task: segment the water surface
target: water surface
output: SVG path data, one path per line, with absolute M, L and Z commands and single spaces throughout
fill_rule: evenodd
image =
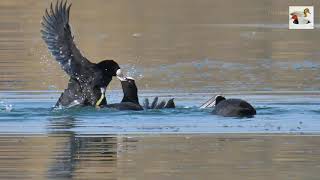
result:
M 252 118 L 242 118 L 222 117 L 211 114 L 212 109 L 198 109 L 199 106 L 213 95 L 205 93 L 179 93 L 157 92 L 148 91 L 140 93 L 140 102 L 145 98 L 151 98 L 158 96 L 162 99 L 168 99 L 174 97 L 177 107 L 177 109 L 137 111 L 119 111 L 111 109 L 98 109 L 90 107 L 53 110 L 52 108 L 59 96 L 59 92 L 4 92 L 0 93 L 1 100 L 0 123 L 0 133 L 18 133 L 45 134 L 58 131 L 59 132 L 71 131 L 77 134 L 106 134 L 110 133 L 114 134 L 161 133 L 296 133 L 320 133 L 320 123 L 319 92 L 312 92 L 308 93 L 286 92 L 268 94 L 268 92 L 251 92 L 255 94 L 225 94 L 230 98 L 243 98 L 250 102 L 257 110 L 257 115 Z M 112 91 L 108 93 L 108 103 L 115 103 L 120 102 L 123 93 L 119 91 Z
M 193 135 L 156 135 L 146 136 L 92 135 L 78 135 L 71 133 L 54 134 L 33 136 L 0 136 L 0 179 L 7 179 L 135 179 L 166 179 L 170 180 L 183 179 L 238 179 L 242 180 L 261 179 L 298 180 L 302 179 L 315 180 L 319 178 L 319 140 L 318 136 L 262 135 L 228 134 L 215 135 L 211 134 Z

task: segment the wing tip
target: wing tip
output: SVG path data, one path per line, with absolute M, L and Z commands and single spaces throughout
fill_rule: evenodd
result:
M 61 29 L 65 28 L 67 24 L 68 26 L 69 20 L 69 16 L 70 10 L 72 3 L 68 4 L 68 0 L 57 0 L 55 3 L 53 2 L 50 3 L 50 7 L 45 9 L 45 12 L 42 18 L 41 24 L 42 28 L 40 28 L 44 31 L 41 31 L 42 35 L 49 33 L 50 34 L 58 34 Z M 45 32 L 47 33 L 42 33 Z
M 72 5 L 72 3 L 69 3 L 69 6 L 67 0 L 57 0 L 55 4 L 52 2 L 50 3 L 50 7 L 48 8 L 46 8 L 44 18 L 45 19 L 52 23 L 56 25 L 60 23 L 67 24 L 69 20 L 69 17 L 70 9 Z

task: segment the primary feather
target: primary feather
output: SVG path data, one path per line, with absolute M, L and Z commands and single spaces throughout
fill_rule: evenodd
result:
M 77 78 L 81 77 L 83 71 L 85 71 L 85 66 L 91 63 L 84 57 L 83 57 L 79 50 L 74 43 L 74 39 L 71 32 L 71 28 L 69 24 L 69 17 L 71 4 L 67 6 L 67 2 L 60 1 L 60 4 L 58 0 L 54 8 L 51 2 L 50 10 L 46 9 L 45 14 L 43 17 L 41 33 L 43 39 L 47 45 L 49 50 L 54 57 L 58 61 L 62 68 L 69 76 Z

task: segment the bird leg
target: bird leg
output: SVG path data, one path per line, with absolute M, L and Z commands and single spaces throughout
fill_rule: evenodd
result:
M 100 88 L 101 92 L 101 97 L 99 99 L 96 103 L 96 107 L 99 107 L 101 103 L 105 96 L 106 88 Z

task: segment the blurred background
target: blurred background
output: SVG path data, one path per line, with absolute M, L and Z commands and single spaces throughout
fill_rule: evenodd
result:
M 127 73 L 137 79 L 140 90 L 166 90 L 207 92 L 238 91 L 309 91 L 320 90 L 320 81 L 319 20 L 319 1 L 294 0 L 243 0 L 239 1 L 227 0 L 222 1 L 214 0 L 163 0 L 159 1 L 151 0 L 77 0 L 72 2 L 70 20 L 77 45 L 88 59 L 95 62 L 105 59 L 115 59 Z M 50 0 L 1 0 L 0 5 L 0 90 L 61 90 L 65 88 L 68 78 L 48 52 L 46 47 L 40 36 L 40 22 L 46 8 L 50 6 Z M 288 30 L 288 5 L 313 5 L 315 9 L 315 30 Z M 110 84 L 110 89 L 120 89 L 120 83 L 116 79 Z

